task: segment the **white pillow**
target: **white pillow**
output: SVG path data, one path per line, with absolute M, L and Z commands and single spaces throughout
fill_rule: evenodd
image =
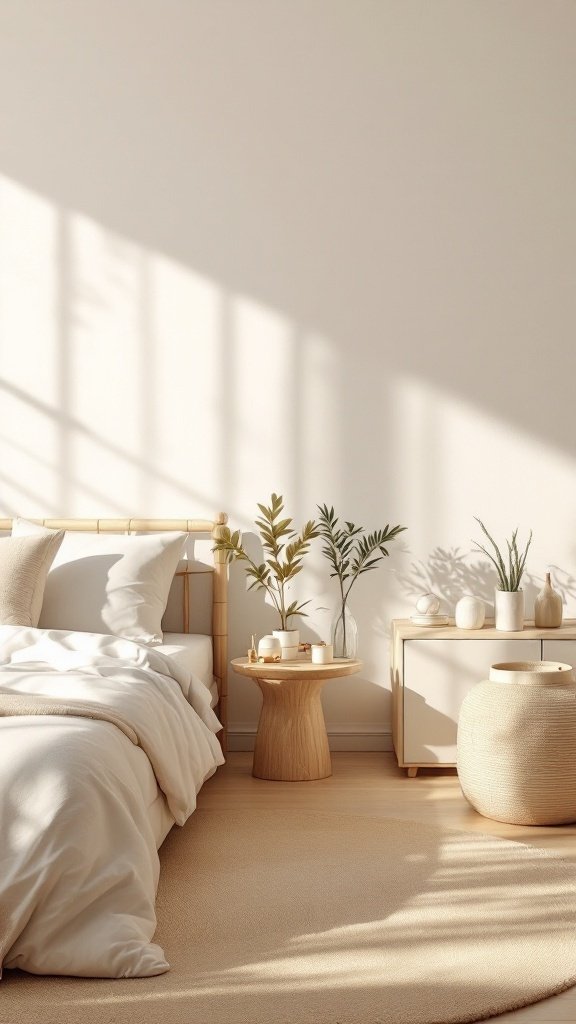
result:
M 87 533 L 67 531 L 47 578 L 39 627 L 112 634 L 145 643 L 161 643 L 163 638 L 161 623 L 169 592 L 187 537 L 185 533 L 165 533 L 142 536 Z M 17 518 L 13 523 L 12 536 L 54 533 L 45 527 Z

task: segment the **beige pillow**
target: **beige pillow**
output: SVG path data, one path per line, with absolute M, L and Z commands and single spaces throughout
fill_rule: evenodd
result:
M 41 613 L 44 590 L 49 569 L 64 537 L 64 531 L 57 531 L 48 536 L 29 536 L 0 538 L 0 624 L 5 625 L 37 626 Z

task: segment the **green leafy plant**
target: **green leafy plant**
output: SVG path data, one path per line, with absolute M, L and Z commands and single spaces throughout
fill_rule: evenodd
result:
M 479 517 L 474 517 L 494 550 L 494 555 L 481 544 L 474 541 L 476 549 L 484 553 L 493 563 L 498 573 L 498 591 L 515 592 L 520 589 L 520 585 L 525 568 L 526 560 L 532 539 L 532 529 L 525 547 L 521 553 L 517 541 L 518 527 L 513 531 L 511 539 L 506 541 L 508 555 L 507 564 L 498 546 Z
M 281 517 L 284 510 L 283 497 L 272 493 L 269 506 L 258 503 L 261 516 L 255 520 L 266 559 L 259 565 L 249 556 L 243 544 L 239 530 L 232 532 L 227 526 L 220 531 L 222 535 L 216 543 L 213 550 L 225 552 L 228 562 L 237 561 L 245 563 L 246 576 L 252 581 L 247 589 L 262 589 L 268 594 L 280 618 L 280 628 L 285 631 L 288 627 L 288 620 L 294 616 L 307 617 L 303 609 L 310 601 L 287 603 L 286 590 L 289 583 L 300 573 L 304 556 L 308 553 L 311 540 L 318 536 L 317 526 L 313 520 L 308 521 L 299 533 L 293 527 L 293 518 Z
M 330 578 L 337 578 L 340 591 L 340 612 L 336 624 L 342 621 L 344 656 L 347 650 L 346 625 L 346 608 L 349 594 L 357 580 L 362 574 L 374 570 L 380 561 L 390 554 L 385 546 L 407 528 L 399 525 L 392 527 L 387 524 L 385 528 L 368 533 L 362 527 L 346 520 L 341 526 L 333 508 L 323 505 L 317 506 L 319 515 L 318 524 L 320 537 L 324 540 L 323 553 L 331 567 Z

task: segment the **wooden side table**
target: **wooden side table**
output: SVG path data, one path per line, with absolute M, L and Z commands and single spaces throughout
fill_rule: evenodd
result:
M 357 673 L 363 667 L 360 660 L 337 659 L 329 664 L 314 664 L 308 659 L 265 664 L 250 664 L 247 658 L 236 658 L 231 663 L 235 671 L 253 679 L 262 691 L 263 699 L 254 752 L 253 776 L 263 779 L 277 781 L 310 781 L 328 777 L 332 773 L 328 740 L 320 697 L 322 687 L 327 680 Z

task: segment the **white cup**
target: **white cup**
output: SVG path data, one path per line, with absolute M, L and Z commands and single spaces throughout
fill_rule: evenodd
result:
M 311 659 L 314 664 L 327 664 L 333 661 L 333 644 L 311 644 Z

